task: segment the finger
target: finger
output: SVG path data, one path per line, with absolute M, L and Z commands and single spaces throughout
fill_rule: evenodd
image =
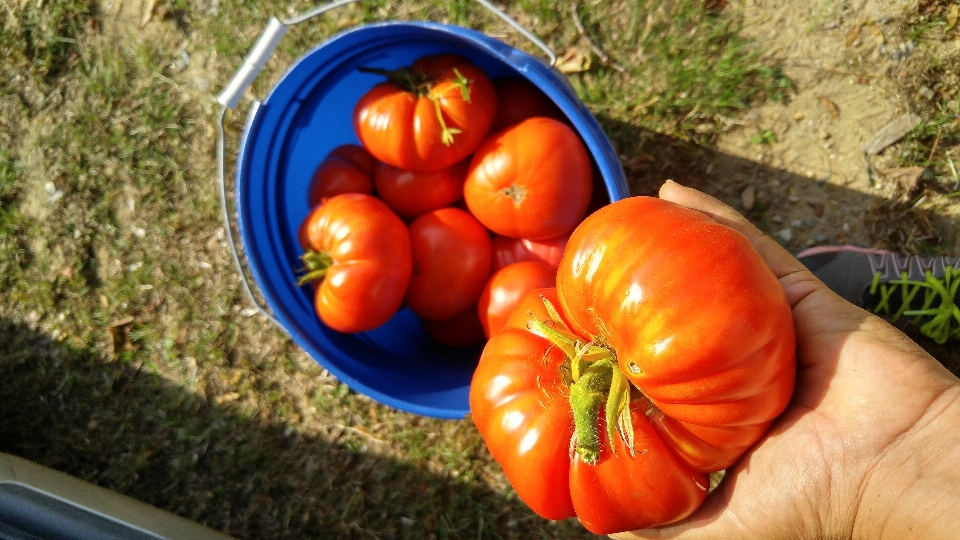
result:
M 667 526 L 614 534 L 609 537 L 619 540 L 710 540 L 740 536 L 735 532 L 742 531 L 742 525 L 727 508 L 729 501 L 729 487 L 721 493 L 714 492 L 691 516 Z
M 789 252 L 754 226 L 735 209 L 704 193 L 669 180 L 661 186 L 659 194 L 661 198 L 701 212 L 707 214 L 716 221 L 741 233 L 751 242 L 777 277 L 781 278 L 792 273 L 805 270 L 804 266 L 792 256 Z

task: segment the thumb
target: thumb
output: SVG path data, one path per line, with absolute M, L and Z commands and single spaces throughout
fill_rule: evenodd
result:
M 771 238 L 763 233 L 733 208 L 714 198 L 700 191 L 683 186 L 671 180 L 667 180 L 660 188 L 659 195 L 661 199 L 667 200 L 706 214 L 716 221 L 741 233 L 751 242 L 777 277 L 781 278 L 792 273 L 807 269 L 784 248 Z

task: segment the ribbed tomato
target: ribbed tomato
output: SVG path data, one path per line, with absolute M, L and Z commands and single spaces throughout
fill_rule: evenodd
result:
M 315 289 L 315 308 L 320 319 L 329 327 L 341 332 L 359 332 L 373 329 L 387 322 L 401 306 L 412 273 L 411 244 L 406 225 L 379 199 L 367 194 L 349 193 L 334 196 L 314 208 L 300 225 L 299 241 L 305 252 L 302 258 L 307 273 L 300 279 L 301 283 L 311 282 Z
M 520 498 L 542 517 L 556 520 L 576 516 L 592 533 L 607 534 L 672 522 L 691 514 L 706 497 L 709 478 L 681 461 L 663 442 L 644 413 L 642 400 L 628 403 L 632 449 L 617 435 L 610 437 L 604 414 L 604 397 L 592 387 L 610 386 L 613 363 L 594 366 L 574 375 L 567 351 L 548 336 L 551 331 L 575 339 L 559 313 L 550 311 L 544 301 L 557 305 L 556 290 L 549 288 L 532 291 L 522 300 L 502 330 L 491 337 L 484 349 L 472 381 L 470 395 L 471 415 L 493 457 L 498 461 Z M 579 447 L 585 444 L 595 447 L 593 458 L 584 458 Z M 582 397 L 595 398 L 585 408 Z M 571 439 L 576 427 L 578 439 Z M 580 407 L 571 405 L 579 398 Z M 616 453 L 609 444 L 613 439 Z
M 615 356 L 624 374 L 649 402 L 648 414 L 665 442 L 685 461 L 699 470 L 709 472 L 727 468 L 766 432 L 791 399 L 795 376 L 795 337 L 790 309 L 779 282 L 744 235 L 719 224 L 703 214 L 657 198 L 631 197 L 611 204 L 590 215 L 570 236 L 556 279 L 561 309 L 577 336 L 603 343 Z
M 471 386 L 471 413 L 486 443 L 522 499 L 539 514 L 552 520 L 576 515 L 590 531 L 605 534 L 671 523 L 692 513 L 707 494 L 708 474 L 730 466 L 767 431 L 791 399 L 795 380 L 795 337 L 790 307 L 777 279 L 744 235 L 717 223 L 706 215 L 660 199 L 635 197 L 615 202 L 589 215 L 571 234 L 558 270 L 556 292 L 541 290 L 540 304 L 526 297 L 500 332 L 493 334 L 484 349 Z
M 482 70 L 461 56 L 449 53 L 421 57 L 411 65 L 397 70 L 362 68 L 361 71 L 384 75 L 389 79 L 376 85 L 362 96 L 356 105 L 353 116 L 354 128 L 363 146 L 378 160 L 403 169 L 428 171 L 444 169 L 462 160 L 475 151 L 488 134 L 497 108 L 497 95 L 489 78 Z

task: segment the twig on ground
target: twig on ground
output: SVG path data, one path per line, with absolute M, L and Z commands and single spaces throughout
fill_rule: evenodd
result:
M 932 161 L 934 154 L 938 148 L 939 143 L 941 138 L 942 130 L 942 126 L 938 127 L 936 135 L 930 151 L 928 155 L 927 162 Z
M 157 0 L 148 0 L 142 18 L 138 27 L 142 29 L 149 23 L 153 16 L 153 14 L 157 4 Z
M 570 5 L 571 11 L 575 25 L 581 37 L 586 40 L 589 46 L 602 62 L 612 67 L 619 72 L 623 73 L 626 72 L 626 68 L 607 54 L 589 35 L 584 27 L 579 15 L 577 1 L 571 0 Z
M 337 428 L 355 435 L 358 435 L 371 441 L 380 444 L 387 444 L 387 442 L 375 436 L 364 429 L 345 425 L 338 423 L 330 423 L 332 424 L 327 424 L 323 427 L 330 427 Z

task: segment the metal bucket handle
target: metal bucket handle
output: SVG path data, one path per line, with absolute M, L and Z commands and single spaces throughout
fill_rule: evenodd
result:
M 281 21 L 272 16 L 256 42 L 249 52 L 233 77 L 215 99 L 221 106 L 217 118 L 217 169 L 222 219 L 234 263 L 240 276 L 245 293 L 249 300 L 266 318 L 283 331 L 287 332 L 281 323 L 255 297 L 241 261 L 232 228 L 226 194 L 225 165 L 225 144 L 224 117 L 227 109 L 234 109 L 244 93 L 262 71 L 289 27 L 300 23 L 331 10 L 358 0 L 336 0 L 292 18 Z M 519 32 L 544 52 L 548 56 L 550 66 L 554 65 L 557 58 L 552 49 L 535 35 L 493 4 L 488 0 L 475 0 Z M 253 109 L 260 103 L 257 99 Z

